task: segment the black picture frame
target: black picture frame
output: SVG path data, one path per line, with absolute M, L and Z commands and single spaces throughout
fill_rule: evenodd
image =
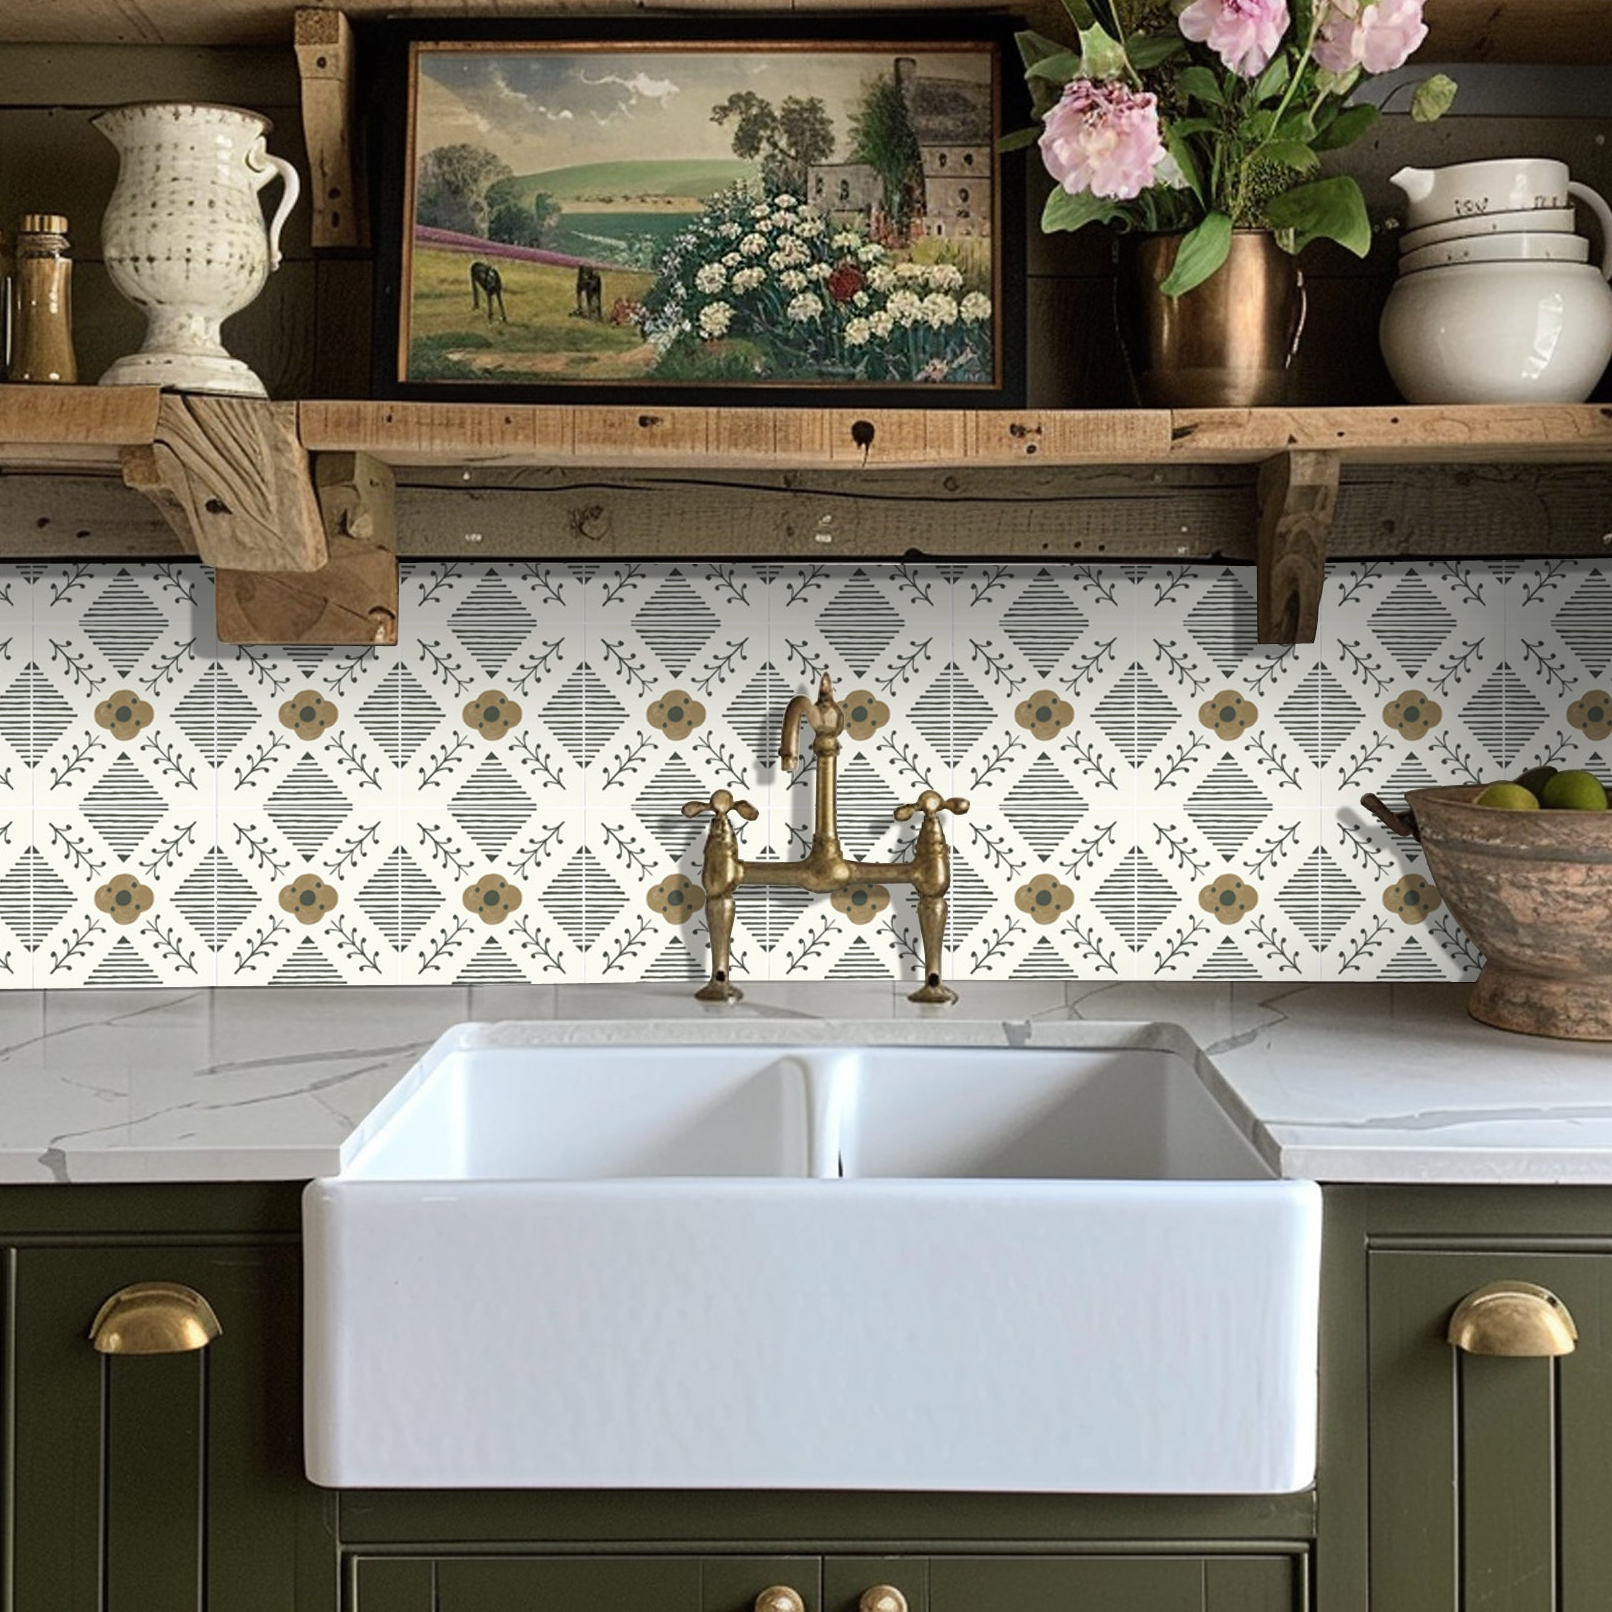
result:
M 616 17 L 583 22 L 384 23 L 365 30 L 375 254 L 372 384 L 376 398 L 429 401 L 895 407 L 1022 407 L 1025 381 L 1025 166 L 1022 153 L 1000 153 L 1001 134 L 1029 120 L 1009 22 L 1000 16 L 948 17 L 914 26 L 888 15 L 823 21 L 732 19 L 698 22 Z M 622 121 L 642 122 L 652 145 L 652 96 L 670 99 L 671 66 L 687 69 L 691 95 L 732 66 L 734 84 L 766 78 L 782 109 L 803 79 L 830 80 L 841 62 L 906 115 L 923 181 L 901 187 L 902 217 L 881 210 L 890 190 L 867 164 L 841 162 L 847 136 L 829 117 L 836 147 L 809 164 L 825 138 L 806 115 L 806 133 L 764 174 L 764 158 L 636 159 L 609 168 L 566 161 L 520 175 L 495 150 L 546 151 L 537 116 L 569 123 L 567 149 L 575 154 L 578 119 L 601 81 L 618 78 Z M 699 165 L 747 173 L 758 206 L 780 198 L 779 171 L 804 174 L 807 194 L 794 198 L 794 227 L 804 232 L 821 216 L 824 228 L 794 272 L 821 276 L 792 291 L 767 283 L 770 312 L 746 311 L 731 286 L 750 258 L 728 268 L 731 324 L 717 332 L 691 276 L 717 272 L 696 259 L 715 247 L 698 230 L 729 229 L 738 213 L 729 196 L 653 196 L 626 184 L 699 186 Z M 472 118 L 513 178 L 493 195 L 517 211 L 467 210 L 461 174 L 437 164 L 423 183 L 419 158 L 448 144 Z M 550 246 L 480 241 L 532 228 L 518 212 L 529 189 L 535 217 L 543 178 L 567 186 Z M 486 115 L 499 79 L 520 79 L 510 95 L 528 119 L 516 127 Z M 981 187 L 959 182 L 984 167 L 989 185 L 989 232 L 969 202 Z M 590 257 L 558 248 L 614 233 L 614 245 Z M 683 235 L 682 276 L 667 274 L 664 243 Z M 792 320 L 814 299 L 820 311 L 799 320 L 813 338 L 795 347 Z M 964 298 L 983 295 L 981 256 L 988 258 L 990 317 Z M 920 318 L 898 294 L 941 298 Z M 982 81 L 989 84 L 989 135 L 980 139 Z M 626 71 L 588 73 L 595 52 Z M 491 263 L 499 274 L 473 281 L 472 265 Z M 740 112 L 720 125 L 735 143 Z M 756 373 L 765 365 L 793 365 L 796 372 Z M 722 256 L 755 243 L 741 234 Z M 665 204 L 663 217 L 631 209 Z M 423 79 L 434 108 L 421 109 Z M 580 269 L 595 264 L 592 287 Z

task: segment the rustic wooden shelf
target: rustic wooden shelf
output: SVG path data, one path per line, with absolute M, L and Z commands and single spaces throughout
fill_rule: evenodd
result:
M 295 0 L 65 0 L 36 1 L 0 9 L 0 42 L 226 45 L 281 43 L 289 37 Z M 1607 0 L 1428 0 L 1425 13 L 1432 35 L 1420 54 L 1421 60 L 1583 64 L 1612 64 L 1612 4 Z M 657 16 L 795 13 L 807 22 L 858 9 L 846 0 L 677 0 L 676 4 L 623 0 L 344 0 L 341 9 L 354 19 L 441 16 L 456 20 L 478 17 L 583 18 L 630 12 L 639 31 L 652 27 Z M 1019 4 L 980 7 L 979 0 L 879 0 L 882 12 L 920 14 L 935 11 L 997 9 L 1021 16 L 1044 31 L 1066 33 L 1070 23 L 1060 0 L 1020 0 Z

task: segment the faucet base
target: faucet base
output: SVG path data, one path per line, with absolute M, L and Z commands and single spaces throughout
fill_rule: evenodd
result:
M 958 1000 L 957 993 L 935 980 L 931 980 L 909 995 L 908 1000 L 915 1003 L 934 1005 L 950 1005 Z
M 694 994 L 696 1000 L 710 1002 L 735 1002 L 744 999 L 742 990 L 728 981 L 712 980 Z

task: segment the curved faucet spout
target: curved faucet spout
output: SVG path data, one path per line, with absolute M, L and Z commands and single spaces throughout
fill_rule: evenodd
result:
M 843 725 L 843 711 L 835 699 L 830 675 L 825 672 L 821 677 L 817 702 L 813 703 L 802 694 L 792 698 L 785 711 L 778 753 L 781 766 L 787 771 L 794 771 L 799 763 L 799 733 L 803 724 L 811 726 L 814 734 L 838 735 Z

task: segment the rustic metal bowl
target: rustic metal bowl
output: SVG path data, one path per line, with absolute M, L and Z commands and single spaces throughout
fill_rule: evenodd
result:
M 1414 834 L 1424 848 L 1432 880 L 1451 912 L 1487 957 L 1468 1004 L 1472 1016 L 1493 1026 L 1529 1034 L 1589 1040 L 1612 1040 L 1612 813 L 1551 810 L 1516 812 L 1473 805 L 1482 785 L 1409 791 L 1407 813 L 1395 814 L 1368 795 L 1365 804 L 1397 831 Z

